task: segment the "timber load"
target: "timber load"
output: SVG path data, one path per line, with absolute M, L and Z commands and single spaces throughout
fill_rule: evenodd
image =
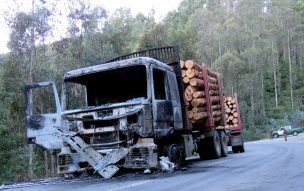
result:
M 207 120 L 209 124 L 208 126 L 212 126 L 216 123 L 220 122 L 225 117 L 224 112 L 223 96 L 221 92 L 223 87 L 219 88 L 222 85 L 219 81 L 220 76 L 219 74 L 208 69 L 203 65 L 205 64 L 200 65 L 191 60 L 186 61 L 180 61 L 181 72 L 184 85 L 184 95 L 185 101 L 188 111 L 188 117 L 192 124 L 198 124 L 205 123 Z
M 225 97 L 224 99 L 226 116 L 226 119 L 227 125 L 224 127 L 229 128 L 237 128 L 239 126 L 240 120 L 240 116 L 238 108 L 238 104 L 236 98 L 229 97 Z

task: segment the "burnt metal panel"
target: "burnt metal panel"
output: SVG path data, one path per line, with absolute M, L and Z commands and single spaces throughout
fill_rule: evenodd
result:
M 167 100 L 155 100 L 154 103 L 155 103 L 153 107 L 153 115 L 154 121 L 159 122 L 172 122 L 173 120 L 173 109 L 172 102 Z
M 167 72 L 169 88 L 170 92 L 170 98 L 172 102 L 173 110 L 174 130 L 175 129 L 182 129 L 183 127 L 183 119 L 181 107 L 180 98 L 178 91 L 178 88 L 175 75 L 171 72 Z
M 48 81 L 50 82 L 42 82 L 26 86 L 25 89 L 26 111 L 26 119 L 27 139 L 28 143 L 34 143 L 44 148 L 49 150 L 58 149 L 63 145 L 63 141 L 61 137 L 61 134 L 58 129 L 61 128 L 61 108 L 56 87 L 55 86 L 54 82 Z M 31 89 L 43 87 L 47 86 L 51 86 L 53 88 L 54 98 L 55 96 L 56 113 L 49 113 L 43 114 L 45 113 L 33 115 L 32 106 L 33 108 Z
M 171 101 L 163 100 L 154 100 L 153 103 L 153 120 L 154 136 L 157 138 L 159 138 L 167 135 L 172 132 L 173 128 L 173 110 L 172 103 Z
M 183 119 L 183 123 L 184 127 L 190 129 L 192 128 L 188 118 L 187 112 L 188 110 L 184 100 L 185 100 L 184 95 L 184 83 L 183 85 L 181 70 L 180 65 L 180 61 L 179 50 L 177 46 L 163 46 L 165 47 L 160 47 L 148 49 L 136 52 L 118 57 L 117 57 L 106 62 L 105 63 L 111 62 L 115 62 L 120 61 L 126 59 L 140 57 L 144 56 L 148 57 L 153 58 L 167 64 L 172 67 L 174 74 L 175 72 L 179 95 L 180 99 L 181 109 Z

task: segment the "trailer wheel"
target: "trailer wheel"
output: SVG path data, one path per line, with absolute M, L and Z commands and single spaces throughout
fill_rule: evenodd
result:
M 239 147 L 237 146 L 232 146 L 232 149 L 233 153 L 238 153 L 239 151 Z
M 214 131 L 213 136 L 200 141 L 199 146 L 199 154 L 201 159 L 217 159 L 221 157 L 221 143 L 219 135 L 217 131 Z
M 232 151 L 235 153 L 240 153 L 238 152 L 243 153 L 245 152 L 244 145 L 240 145 L 242 146 L 234 146 L 232 147 Z
M 209 141 L 208 141 L 205 139 L 201 140 L 200 139 L 198 146 L 198 152 L 201 159 L 206 160 L 211 158 L 210 153 L 210 146 Z
M 219 135 L 217 131 L 214 131 L 214 134 L 212 138 L 211 139 L 211 154 L 212 158 L 217 159 L 221 157 L 221 143 Z
M 224 131 L 220 131 L 219 133 L 221 148 L 221 155 L 222 157 L 226 157 L 228 154 L 228 142 L 229 140 Z
M 240 146 L 239 145 L 239 149 L 240 153 L 244 153 L 245 152 L 244 145 Z

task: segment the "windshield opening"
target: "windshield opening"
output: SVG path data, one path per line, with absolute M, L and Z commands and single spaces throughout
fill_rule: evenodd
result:
M 101 106 L 99 105 L 118 103 L 125 102 L 136 99 L 143 99 L 147 98 L 147 84 L 146 67 L 142 65 L 138 65 L 140 66 L 135 66 L 105 71 L 76 77 L 65 80 L 65 84 L 66 90 L 65 89 L 66 99 L 66 109 L 68 110 L 84 108 L 90 106 Z

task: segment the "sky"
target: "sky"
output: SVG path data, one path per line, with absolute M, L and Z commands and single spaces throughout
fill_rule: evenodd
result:
M 110 14 L 114 12 L 115 9 L 122 7 L 130 8 L 133 15 L 135 15 L 140 12 L 147 16 L 151 9 L 155 9 L 155 15 L 156 21 L 160 21 L 165 17 L 168 12 L 176 9 L 181 1 L 182 0 L 90 0 L 92 5 L 102 5 L 105 9 L 109 11 Z M 0 0 L 0 53 L 6 53 L 9 51 L 7 47 L 7 43 L 9 38 L 9 30 L 5 22 L 5 17 L 9 12 L 10 10 L 19 8 L 18 9 L 21 11 L 29 12 L 31 8 L 31 4 L 32 0 Z M 62 5 L 61 9 L 66 9 Z M 15 3 L 19 5 L 20 6 L 15 6 Z M 45 0 L 50 2 L 51 0 Z M 62 23 L 67 23 L 66 21 Z

